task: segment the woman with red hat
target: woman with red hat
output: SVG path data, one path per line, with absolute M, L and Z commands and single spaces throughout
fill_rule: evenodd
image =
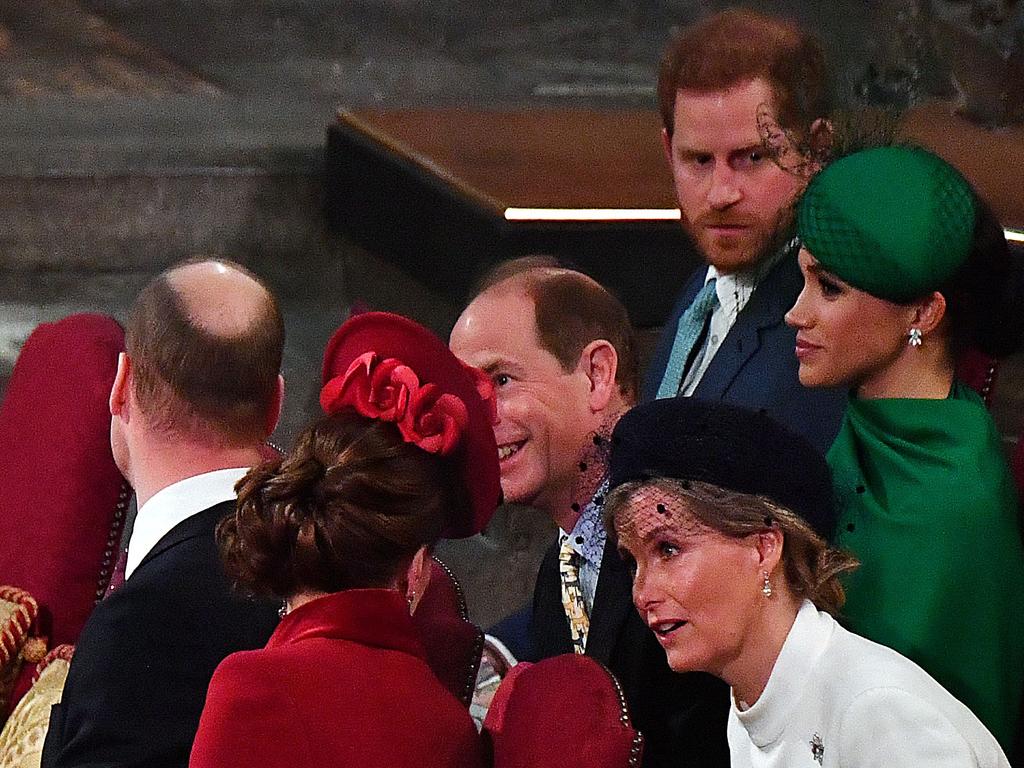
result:
M 498 503 L 500 488 L 488 382 L 461 364 L 440 340 L 410 320 L 381 312 L 356 315 L 338 330 L 326 349 L 321 404 L 325 414 L 302 432 L 290 454 L 252 470 L 239 484 L 237 512 L 220 525 L 218 540 L 227 569 L 246 589 L 283 598 L 283 620 L 263 650 L 235 654 L 225 659 L 213 677 L 191 757 L 192 767 L 344 765 L 451 768 L 481 764 L 477 733 L 467 710 L 431 673 L 411 619 L 429 579 L 429 550 L 440 536 L 466 536 L 481 531 Z

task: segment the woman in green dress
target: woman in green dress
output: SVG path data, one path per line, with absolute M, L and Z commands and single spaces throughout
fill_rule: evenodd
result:
M 786 321 L 795 328 L 800 380 L 805 386 L 850 386 L 850 400 L 841 430 L 828 454 L 840 506 L 835 542 L 856 555 L 863 565 L 848 578 L 844 620 L 852 631 L 891 647 L 915 661 L 973 710 L 1009 753 L 1015 737 L 1024 685 L 1024 562 L 1017 497 L 998 432 L 979 396 L 954 378 L 956 352 L 970 345 L 997 357 L 1017 349 L 1022 335 L 1021 269 L 1011 259 L 1000 225 L 957 171 L 930 152 L 905 146 L 864 150 L 832 162 L 812 180 L 799 205 L 800 264 L 806 285 Z

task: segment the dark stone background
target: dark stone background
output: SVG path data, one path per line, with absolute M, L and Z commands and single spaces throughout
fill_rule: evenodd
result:
M 717 2 L 578 0 L 505 4 L 464 0 L 349 0 L 343 3 L 306 0 L 21 0 L 0 6 L 0 297 L 0 388 L 22 342 L 36 323 L 81 310 L 105 311 L 121 318 L 135 293 L 149 277 L 179 258 L 198 253 L 227 254 L 267 276 L 282 297 L 288 331 L 285 365 L 289 394 L 278 441 L 285 444 L 314 410 L 320 350 L 353 301 L 405 313 L 446 335 L 458 312 L 458 301 L 422 285 L 397 267 L 324 226 L 322 157 L 325 128 L 336 107 L 456 106 L 518 108 L 570 105 L 607 109 L 653 106 L 656 59 L 672 27 L 728 5 Z M 784 1 L 746 4 L 797 19 L 817 32 L 828 49 L 841 101 L 902 108 L 933 96 L 947 99 L 981 125 L 1006 126 L 1024 118 L 1024 2 L 853 0 L 834 3 Z M 527 592 L 550 525 L 527 509 L 502 510 L 486 536 L 443 548 L 467 586 L 473 616 L 485 625 L 511 611 Z

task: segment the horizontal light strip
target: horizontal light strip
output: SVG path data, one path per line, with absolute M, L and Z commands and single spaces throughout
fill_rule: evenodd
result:
M 1004 233 L 1007 240 L 1013 242 L 1024 243 L 1024 231 L 1017 230 L 1008 228 L 1004 228 Z
M 678 209 L 611 209 L 531 208 L 506 208 L 503 215 L 507 221 L 603 221 L 607 222 L 618 221 L 666 221 L 679 220 L 680 214 Z

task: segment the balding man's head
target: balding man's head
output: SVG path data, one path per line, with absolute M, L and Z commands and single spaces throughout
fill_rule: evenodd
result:
M 256 276 L 237 264 L 219 260 L 190 261 L 161 274 L 145 287 L 131 308 L 126 331 L 126 350 L 132 364 L 134 394 L 149 423 L 165 432 L 193 438 L 212 438 L 228 444 L 241 445 L 265 438 L 276 402 L 284 333 L 282 317 L 272 293 Z
M 581 272 L 565 267 L 554 257 L 539 255 L 522 257 L 501 263 L 485 275 L 476 285 L 475 297 L 511 292 L 521 292 L 531 299 L 534 306 L 537 338 L 542 347 L 552 354 L 567 372 L 575 368 L 582 350 L 595 339 L 605 339 L 615 348 L 618 359 L 616 378 L 621 395 L 626 403 L 634 403 L 638 391 L 639 368 L 636 338 L 626 310 L 619 300 L 596 281 Z
M 581 481 L 581 461 L 595 447 L 594 436 L 609 431 L 612 424 L 634 400 L 636 389 L 636 354 L 631 327 L 625 309 L 611 294 L 590 278 L 542 257 L 531 257 L 502 264 L 481 282 L 479 292 L 459 317 L 450 337 L 450 348 L 463 361 L 488 373 L 494 383 L 496 399 L 495 437 L 498 446 L 502 486 L 506 500 L 528 504 L 546 511 L 565 530 L 572 530 L 580 507 L 573 508 Z

